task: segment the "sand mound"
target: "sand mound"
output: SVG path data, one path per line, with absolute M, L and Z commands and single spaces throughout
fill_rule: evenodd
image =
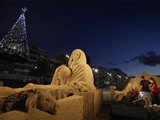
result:
M 0 120 L 28 120 L 28 116 L 27 113 L 22 112 L 18 111 L 9 111 L 11 112 L 4 113 L 0 115 Z
M 35 109 L 35 110 L 29 113 L 28 114 L 28 119 L 26 120 L 55 120 L 54 117 L 54 115 L 49 114 L 46 112 L 41 111 L 37 109 Z M 16 119 L 19 120 L 21 119 Z
M 55 120 L 53 115 L 51 115 L 45 112 L 41 111 L 37 109 L 36 109 L 30 113 L 27 113 L 19 111 L 12 111 L 5 113 L 1 114 L 0 116 L 0 120 Z
M 16 93 L 14 89 L 13 88 L 5 87 L 0 87 L 0 97 L 7 96 L 12 95 L 10 94 L 15 94 Z

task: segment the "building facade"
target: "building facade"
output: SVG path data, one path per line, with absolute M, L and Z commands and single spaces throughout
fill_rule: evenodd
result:
M 29 44 L 27 38 L 26 26 L 25 19 L 25 13 L 27 9 L 23 8 L 21 14 L 15 23 L 9 31 L 3 38 L 0 42 L 0 58 L 1 56 L 0 63 L 0 81 L 3 81 L 4 84 L 8 86 L 15 87 L 21 87 L 30 82 L 37 83 L 41 83 L 42 80 L 43 82 L 43 78 L 47 78 L 51 77 L 49 69 L 50 64 L 49 60 L 48 53 L 47 51 L 39 48 L 32 44 Z M 19 82 L 18 86 L 13 83 Z

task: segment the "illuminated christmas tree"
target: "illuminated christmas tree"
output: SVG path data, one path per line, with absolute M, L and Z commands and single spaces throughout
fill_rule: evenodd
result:
M 25 13 L 27 10 L 26 8 L 22 8 L 22 13 L 19 17 L 16 22 L 12 27 L 11 29 L 4 37 L 0 42 L 0 48 L 1 52 L 2 52 L 12 55 L 17 55 L 23 57 L 25 57 L 29 55 L 29 48 L 27 38 L 26 28 L 25 17 Z

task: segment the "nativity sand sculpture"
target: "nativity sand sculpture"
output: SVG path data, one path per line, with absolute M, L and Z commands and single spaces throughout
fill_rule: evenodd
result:
M 72 53 L 69 59 L 68 65 L 62 65 L 57 68 L 53 76 L 53 77 L 52 81 L 50 85 L 38 85 L 30 83 L 23 88 L 13 89 L 16 93 L 0 99 L 0 102 L 4 104 L 0 108 L 1 108 L 0 112 L 2 113 L 4 112 L 8 112 L 14 109 L 17 110 L 16 106 L 15 108 L 15 103 L 18 107 L 18 104 L 24 103 L 24 108 L 28 110 L 26 111 L 31 111 L 36 108 L 40 109 L 40 110 L 54 114 L 55 112 L 54 108 L 55 106 L 55 101 L 62 98 L 66 97 L 70 95 L 77 94 L 81 92 L 87 92 L 95 90 L 96 88 L 94 85 L 94 80 L 92 70 L 88 64 L 87 65 L 86 57 L 85 53 L 81 50 L 77 49 L 72 52 Z M 12 101 L 8 101 L 9 98 L 12 98 Z M 3 107 L 7 106 L 7 108 Z

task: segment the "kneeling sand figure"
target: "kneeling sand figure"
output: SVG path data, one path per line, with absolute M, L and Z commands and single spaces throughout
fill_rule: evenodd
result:
M 68 63 L 68 66 L 62 65 L 56 69 L 55 73 L 52 80 L 51 85 L 43 85 L 29 84 L 24 87 L 25 88 L 16 89 L 16 94 L 10 95 L 13 96 L 12 102 L 5 102 L 4 105 L 7 105 L 11 103 L 11 106 L 6 108 L 8 109 L 0 112 L 12 111 L 10 110 L 17 109 L 12 105 L 15 104 L 25 96 L 25 99 L 23 100 L 25 105 L 24 105 L 28 111 L 32 111 L 35 108 L 51 113 L 55 113 L 55 108 L 54 110 L 55 105 L 55 101 L 58 99 L 69 96 L 73 94 L 77 94 L 80 92 L 86 92 L 91 91 L 96 89 L 94 85 L 94 80 L 91 68 L 90 67 L 87 63 L 85 54 L 82 50 L 78 49 L 77 49 L 72 52 L 72 53 Z M 8 97 L 3 97 L 2 102 L 8 100 L 9 95 Z M 1 107 L 4 108 L 4 107 L 5 106 Z M 27 91 L 30 90 L 32 91 Z M 21 96 L 20 98 L 18 97 Z

